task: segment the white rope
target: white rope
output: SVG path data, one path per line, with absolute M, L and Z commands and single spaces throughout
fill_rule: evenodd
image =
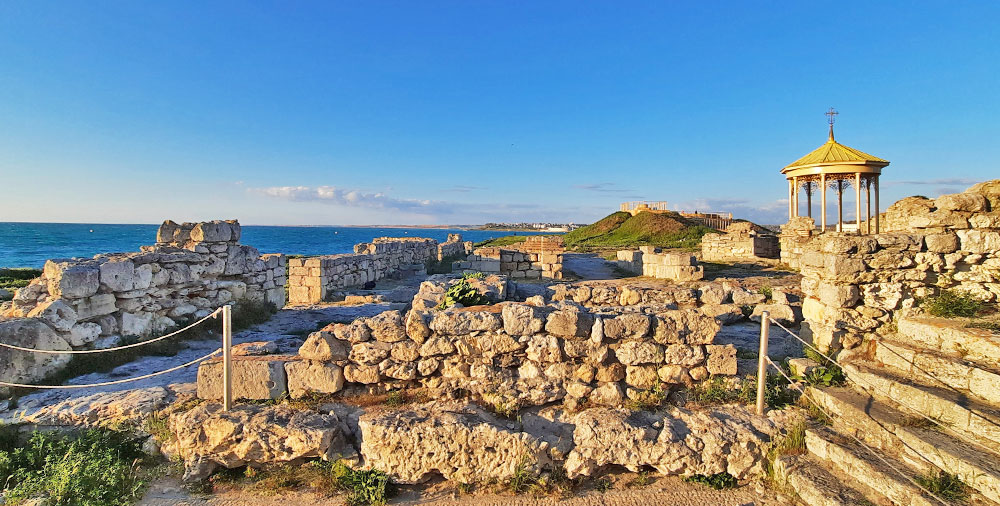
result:
M 866 444 L 851 431 L 847 434 L 866 450 L 916 487 L 945 506 L 950 504 L 945 501 L 921 485 L 914 479 L 899 469 L 880 454 Z M 797 390 L 811 403 L 832 421 L 833 416 L 823 407 L 813 399 L 775 363 L 770 358 L 765 356 L 766 361 L 773 367 L 788 381 L 791 386 Z
M 0 381 L 0 386 L 9 387 L 44 389 L 77 389 L 120 384 L 150 378 L 185 368 L 210 358 L 222 351 L 221 347 L 209 354 L 184 364 L 161 371 L 131 378 L 91 384 L 79 385 L 38 385 L 10 383 Z
M 875 390 L 882 393 L 886 398 L 891 399 L 895 402 L 906 407 L 910 410 L 933 424 L 945 429 L 956 435 L 961 435 L 958 431 L 946 424 L 925 414 L 918 409 L 904 402 L 890 393 L 883 390 L 872 383 L 866 380 L 862 381 L 868 386 L 858 384 L 870 394 Z M 776 321 L 769 320 L 787 333 L 812 350 L 821 356 L 839 367 L 843 368 L 843 365 L 821 351 Z M 985 421 L 995 425 L 1000 425 L 995 421 L 968 407 L 962 406 L 972 414 L 977 416 Z M 856 384 L 860 378 L 855 378 L 851 378 Z
M 165 335 L 152 339 L 128 345 L 110 348 L 85 350 L 44 350 L 28 348 L 18 346 L 4 343 L 0 343 L 0 346 L 20 351 L 47 354 L 55 354 L 59 355 L 70 354 L 83 354 L 102 353 L 115 351 L 147 345 L 176 335 L 188 330 L 215 316 L 220 312 L 222 308 L 218 308 L 210 314 L 199 320 L 185 327 Z

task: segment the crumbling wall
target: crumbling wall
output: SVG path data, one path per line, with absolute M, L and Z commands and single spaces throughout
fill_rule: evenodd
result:
M 778 237 L 772 234 L 763 233 L 755 229 L 751 222 L 735 222 L 729 226 L 724 234 L 710 233 L 702 236 L 702 261 L 734 261 L 747 260 L 756 261 L 768 259 L 778 259 L 780 250 Z
M 563 257 L 565 250 L 562 238 L 557 236 L 528 236 L 524 242 L 512 247 L 489 247 L 476 249 L 466 260 L 453 263 L 453 270 L 465 272 L 480 272 L 507 275 L 516 279 L 539 279 L 543 278 L 562 279 Z
M 395 238 L 383 237 L 374 239 L 371 243 L 360 243 L 354 246 L 355 253 L 289 259 L 288 299 L 290 304 L 311 304 L 327 300 L 334 291 L 349 287 L 358 286 L 408 271 L 415 273 L 424 270 L 427 262 L 439 258 L 439 243 L 434 239 L 410 237 L 406 238 Z
M 473 243 L 470 241 L 462 241 L 462 234 L 448 234 L 447 241 L 438 245 L 438 251 L 437 260 L 442 261 L 464 257 L 471 253 L 473 248 Z
M 799 268 L 799 260 L 802 255 L 804 246 L 811 240 L 815 233 L 815 224 L 813 219 L 808 217 L 794 217 L 787 223 L 781 226 L 781 232 L 779 236 L 780 252 L 780 259 L 781 263 L 795 269 Z
M 239 300 L 267 301 L 279 307 L 284 306 L 285 256 L 278 254 L 261 255 L 256 248 L 239 244 L 242 229 L 237 221 L 218 221 L 178 224 L 168 220 L 159 227 L 156 245 L 142 247 L 140 252 L 100 254 L 92 258 L 53 259 L 46 262 L 42 276 L 16 292 L 10 308 L 3 316 L 13 320 L 0 321 L 0 340 L 7 342 L 17 341 L 29 348 L 64 350 L 115 346 L 124 335 L 144 337 L 164 332 L 194 319 L 204 317 L 222 305 Z M 69 355 L 30 356 L 27 352 L 3 349 L 0 353 L 0 380 L 33 383 L 66 364 Z M 25 328 L 31 328 L 32 339 L 15 336 Z M 44 329 L 21 318 L 44 323 Z
M 962 193 L 945 195 L 931 201 L 904 199 L 889 208 L 888 221 L 896 232 L 865 236 L 827 233 L 804 242 L 798 263 L 803 276 L 802 289 L 806 297 L 803 306 L 803 315 L 807 322 L 807 332 L 820 347 L 831 349 L 854 346 L 866 335 L 884 333 L 898 310 L 913 307 L 918 299 L 945 289 L 964 291 L 990 302 L 1000 299 L 1000 179 L 977 185 Z M 912 209 L 917 200 L 921 210 Z M 905 230 L 898 230 L 902 223 L 907 223 Z
M 266 399 L 284 394 L 285 389 L 294 398 L 314 392 L 333 393 L 350 384 L 391 386 L 412 382 L 443 394 L 464 389 L 496 405 L 514 407 L 544 404 L 560 400 L 615 405 L 650 388 L 665 384 L 689 384 L 716 375 L 734 375 L 738 372 L 734 346 L 712 344 L 721 325 L 713 318 L 695 309 L 665 309 L 654 314 L 620 311 L 595 313 L 570 303 L 539 305 L 509 303 L 438 311 L 389 311 L 347 324 L 333 324 L 309 336 L 296 357 L 256 357 L 234 361 L 236 378 L 253 378 L 253 387 L 241 387 L 237 390 Z M 206 362 L 199 371 L 199 396 L 218 397 L 221 373 L 217 362 Z
M 651 246 L 640 246 L 638 251 L 632 250 L 624 250 L 618 251 L 616 264 L 623 269 L 633 274 L 677 281 L 695 281 L 704 278 L 704 268 L 698 265 L 697 260 L 694 255 L 684 252 L 663 251 L 659 248 Z

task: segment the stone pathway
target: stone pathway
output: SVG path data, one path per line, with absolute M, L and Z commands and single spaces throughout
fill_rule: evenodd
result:
M 581 278 L 581 280 L 610 280 L 619 278 L 606 260 L 594 253 L 564 253 L 564 267 Z
M 359 317 L 371 316 L 390 309 L 400 309 L 404 304 L 392 303 L 355 305 L 326 305 L 287 307 L 274 315 L 269 321 L 233 335 L 233 344 L 254 341 L 275 341 L 279 346 L 279 353 L 296 353 L 307 332 L 314 330 L 320 325 L 335 321 L 346 322 Z M 83 406 L 91 404 L 100 398 L 105 404 L 114 399 L 121 399 L 131 391 L 146 390 L 152 395 L 166 395 L 166 391 L 161 389 L 167 385 L 195 382 L 197 375 L 197 365 L 159 376 L 122 384 L 69 390 L 43 390 L 19 398 L 15 409 L 0 411 L 0 422 L 11 423 L 33 415 L 49 406 L 47 411 L 52 412 L 52 406 L 62 403 L 62 410 L 82 411 Z M 120 366 L 108 372 L 87 374 L 68 380 L 66 384 L 90 384 L 139 376 L 167 369 L 189 362 L 207 354 L 220 347 L 221 343 L 215 340 L 193 340 L 187 342 L 187 347 L 174 356 L 147 356 Z M 101 395 L 109 393 L 119 393 L 115 396 Z

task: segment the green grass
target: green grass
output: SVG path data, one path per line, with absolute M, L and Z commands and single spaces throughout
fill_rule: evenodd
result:
M 501 247 L 515 245 L 526 241 L 527 236 L 521 235 L 507 235 L 479 242 L 474 244 L 474 248 L 487 247 Z
M 702 236 L 715 230 L 692 222 L 675 213 L 667 213 L 659 214 L 646 212 L 633 216 L 625 212 L 616 212 L 595 223 L 567 233 L 564 237 L 567 248 L 585 251 L 604 248 L 632 247 L 642 245 L 649 245 L 668 248 L 696 249 L 700 244 Z
M 245 467 L 220 470 L 208 479 L 208 489 L 215 485 L 235 485 L 248 492 L 264 495 L 271 495 L 306 488 L 328 493 L 339 491 L 346 493 L 345 503 L 351 506 L 383 506 L 396 492 L 396 488 L 386 473 L 376 470 L 354 470 L 339 460 L 334 462 L 315 460 L 300 464 L 284 463 L 270 464 L 260 468 Z
M 42 271 L 38 269 L 26 268 L 0 268 L 0 289 L 4 289 L 12 292 L 29 284 L 31 280 L 41 276 Z
M 667 392 L 663 390 L 661 385 L 657 382 L 653 387 L 637 393 L 634 398 L 630 398 L 626 404 L 627 408 L 634 411 L 654 411 L 662 406 L 667 396 Z
M 688 400 L 703 405 L 738 403 L 752 405 L 756 403 L 756 375 L 748 375 L 737 385 L 730 386 L 721 376 L 717 376 L 694 386 L 688 390 Z M 765 394 L 765 404 L 773 409 L 778 409 L 794 403 L 796 399 L 795 393 L 787 389 L 787 381 L 778 374 L 769 374 L 766 379 Z
M 700 474 L 694 475 L 684 478 L 685 481 L 692 483 L 698 483 L 709 487 L 718 490 L 733 488 L 737 487 L 738 485 L 736 478 L 727 472 L 723 472 L 711 475 L 702 475 Z
M 799 422 L 788 428 L 785 434 L 780 439 L 774 440 L 768 449 L 764 464 L 766 473 L 772 482 L 775 481 L 774 468 L 774 464 L 777 458 L 783 455 L 800 455 L 806 452 L 805 437 L 805 433 L 806 427 L 805 422 Z
M 942 290 L 939 294 L 920 300 L 919 305 L 925 309 L 932 316 L 948 318 L 959 317 L 975 317 L 986 307 L 986 303 L 981 299 L 969 293 L 956 290 Z
M 35 497 L 45 497 L 44 504 L 60 506 L 131 505 L 140 499 L 148 484 L 148 473 L 141 465 L 145 456 L 141 448 L 141 439 L 130 434 L 103 429 L 89 429 L 76 436 L 64 436 L 53 433 L 34 432 L 24 444 L 17 444 L 12 447 L 0 449 L 0 481 L 3 485 L 3 497 L 6 504 L 15 504 Z
M 931 473 L 921 476 L 915 478 L 918 483 L 935 495 L 943 499 L 956 502 L 965 502 L 969 497 L 970 492 L 968 486 L 963 483 L 957 476 L 943 471 L 939 471 L 936 473 Z

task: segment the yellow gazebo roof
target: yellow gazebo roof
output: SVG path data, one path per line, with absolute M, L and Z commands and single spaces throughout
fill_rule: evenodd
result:
M 883 167 L 889 164 L 889 161 L 874 156 L 836 142 L 833 135 L 832 124 L 828 141 L 816 149 L 782 169 L 782 173 L 795 169 L 828 165 L 865 165 L 877 167 Z

